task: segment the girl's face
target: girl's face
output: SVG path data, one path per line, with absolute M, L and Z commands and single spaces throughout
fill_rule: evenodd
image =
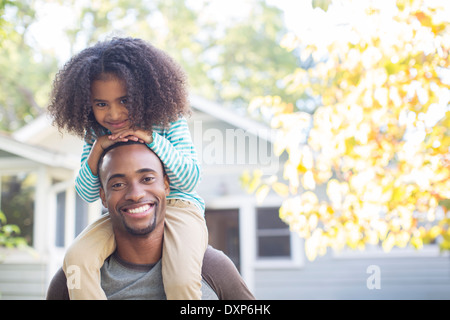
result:
M 123 130 L 130 128 L 130 121 L 128 115 L 128 111 L 126 107 L 127 97 L 126 85 L 119 78 L 112 76 L 108 76 L 100 80 L 93 81 L 91 85 L 91 101 L 94 115 L 97 122 L 113 134 Z

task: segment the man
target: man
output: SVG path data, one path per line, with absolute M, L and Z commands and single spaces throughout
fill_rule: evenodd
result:
M 169 192 L 169 182 L 160 160 L 145 144 L 137 143 L 116 143 L 110 149 L 106 150 L 99 164 L 99 175 L 102 186 L 100 193 L 103 205 L 108 208 L 113 227 L 116 244 L 116 251 L 105 262 L 101 270 L 101 285 L 108 299 L 165 299 L 161 271 L 161 264 L 166 198 Z M 202 271 L 202 299 L 254 299 L 230 259 L 220 252 L 210 247 L 205 252 Z M 59 270 L 51 282 L 47 295 L 48 300 L 68 299 L 66 278 L 63 271 Z

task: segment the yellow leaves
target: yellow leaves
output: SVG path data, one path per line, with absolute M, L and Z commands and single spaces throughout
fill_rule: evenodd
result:
M 343 183 L 339 183 L 339 181 L 335 179 L 332 179 L 328 182 L 326 190 L 327 195 L 333 206 L 333 207 L 340 208 L 343 202 L 345 195 L 348 191 L 348 184 L 344 182 Z
M 390 232 L 386 239 L 382 242 L 382 247 L 385 252 L 388 252 L 394 247 L 395 243 L 395 236 L 391 233 Z
M 279 195 L 283 197 L 284 197 L 288 196 L 289 192 L 289 190 L 288 186 L 284 184 L 279 182 L 275 182 L 272 186 L 273 190 Z
M 445 30 L 446 26 L 447 25 L 443 22 L 439 23 L 440 22 L 434 23 L 433 20 L 432 16 L 428 15 L 424 12 L 423 11 L 419 11 L 414 13 L 414 15 L 419 21 L 422 25 L 431 29 L 434 34 L 437 34 Z
M 305 112 L 287 113 L 280 112 L 282 113 L 275 113 L 272 118 L 271 123 L 272 128 L 279 129 L 277 133 L 277 139 L 274 145 L 274 151 L 275 155 L 280 156 L 285 150 L 294 158 L 299 158 L 299 146 L 302 145 L 305 139 L 305 134 L 310 124 L 311 116 Z
M 289 51 L 291 51 L 298 47 L 300 42 L 298 38 L 295 34 L 291 32 L 292 33 L 287 33 L 283 38 L 280 43 L 280 46 L 288 50 Z
M 422 249 L 423 247 L 423 242 L 421 237 L 419 236 L 412 236 L 410 242 L 411 245 L 416 249 Z
M 242 186 L 246 189 L 248 193 L 252 193 L 256 191 L 256 189 L 261 185 L 262 181 L 262 178 L 261 180 L 263 174 L 261 170 L 254 170 L 252 176 L 249 171 L 244 171 L 244 172 L 241 176 L 240 181 Z
M 264 178 L 261 173 L 243 178 L 249 189 L 256 193 L 258 199 L 262 199 L 272 191 L 284 199 L 280 211 L 280 218 L 290 225 L 291 230 L 305 238 L 305 251 L 308 259 L 314 260 L 329 248 L 339 249 L 345 246 L 361 250 L 367 243 L 380 244 L 386 252 L 393 248 L 410 246 L 419 248 L 438 239 L 442 249 L 450 249 L 449 210 L 441 208 L 450 201 L 450 112 L 448 108 L 450 93 L 448 81 L 439 71 L 450 67 L 449 53 L 450 33 L 443 29 L 443 11 L 429 3 L 413 0 L 397 1 L 399 11 L 390 11 L 391 16 L 385 16 L 382 7 L 365 8 L 371 12 L 363 26 L 348 24 L 352 36 L 319 44 L 302 42 L 304 38 L 289 33 L 282 41 L 282 46 L 290 50 L 301 47 L 302 60 L 327 52 L 328 57 L 307 70 L 299 68 L 286 77 L 287 91 L 304 93 L 312 97 L 321 97 L 321 104 L 311 115 L 303 112 L 294 112 L 293 106 L 284 104 L 279 97 L 257 97 L 250 106 L 250 112 L 260 111 L 270 115 L 270 125 L 279 132 L 273 147 L 277 155 L 288 155 L 282 171 L 282 180 L 274 177 Z M 370 6 L 376 6 L 377 2 L 371 2 Z
M 287 197 L 290 192 L 289 187 L 285 183 L 279 182 L 277 177 L 273 175 L 266 177 L 263 176 L 263 172 L 257 169 L 251 173 L 248 171 L 244 171 L 240 178 L 240 182 L 242 187 L 249 193 L 254 193 L 256 197 L 257 202 L 259 203 L 263 202 L 272 189 L 281 197 Z
M 303 186 L 305 190 L 314 190 L 316 186 L 315 180 L 313 175 L 312 171 L 308 170 L 302 177 L 301 180 L 302 186 Z
M 276 116 L 281 114 L 288 113 L 292 113 L 292 105 L 282 101 L 281 97 L 277 96 L 258 96 L 253 98 L 249 105 L 248 110 L 251 114 L 252 113 L 259 110 L 262 113 L 269 113 Z
M 363 52 L 361 56 L 361 61 L 364 68 L 369 70 L 375 68 L 373 67 L 377 67 L 380 61 L 383 57 L 382 53 L 378 48 L 373 46 L 368 46 Z
M 313 234 L 305 241 L 305 253 L 307 258 L 311 261 L 315 260 L 318 254 L 319 255 L 323 255 L 326 253 L 327 247 L 327 237 L 325 237 L 323 231 L 319 228 L 314 230 Z
M 297 171 L 297 167 L 294 165 L 289 161 L 285 163 L 284 167 L 283 178 L 289 181 L 289 187 L 291 190 L 294 195 L 297 191 L 300 184 L 299 175 Z
M 267 185 L 262 185 L 256 190 L 255 194 L 257 202 L 260 203 L 265 199 L 268 194 L 270 190 L 270 187 Z
M 443 220 L 442 220 L 439 225 L 441 227 L 441 231 L 440 235 L 442 236 L 442 241 L 440 244 L 441 251 L 442 250 L 450 250 L 450 218 L 448 218 Z

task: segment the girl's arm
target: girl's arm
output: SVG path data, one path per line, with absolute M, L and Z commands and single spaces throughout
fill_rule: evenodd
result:
M 127 141 L 127 139 L 117 139 L 113 140 L 109 138 L 109 135 L 104 135 L 89 143 L 85 143 L 81 158 L 81 167 L 75 180 L 75 189 L 82 199 L 90 203 L 95 202 L 99 197 L 100 181 L 98 175 L 98 167 L 97 169 L 98 162 L 104 150 L 112 144 L 122 141 Z
M 90 154 L 94 144 L 92 144 L 85 142 L 81 158 L 81 166 L 75 180 L 75 188 L 80 197 L 87 202 L 91 203 L 96 201 L 99 197 L 100 182 L 97 175 L 92 173 L 90 166 L 89 168 L 88 159 Z
M 167 132 L 163 134 L 161 129 L 155 128 L 151 131 L 127 129 L 108 136 L 112 140 L 118 140 L 122 139 L 124 141 L 130 139 L 147 144 L 158 156 L 163 163 L 170 180 L 170 187 L 185 193 L 192 193 L 196 188 L 200 180 L 200 166 L 197 159 L 197 155 L 190 134 L 186 119 L 181 117 L 180 119 L 172 123 Z
M 182 192 L 190 193 L 194 191 L 200 181 L 201 173 L 200 165 L 197 159 L 197 154 L 191 138 L 190 132 L 185 117 L 171 124 L 166 137 L 159 134 L 154 130 L 152 135 L 153 141 L 148 145 L 159 157 L 163 163 L 170 180 L 170 186 Z

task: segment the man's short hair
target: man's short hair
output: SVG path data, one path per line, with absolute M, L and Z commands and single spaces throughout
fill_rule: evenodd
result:
M 123 141 L 115 143 L 104 149 L 99 159 L 97 166 L 98 177 L 100 182 L 101 187 L 103 187 L 103 186 L 100 175 L 100 169 L 103 162 L 103 160 L 106 154 L 110 151 L 118 147 L 122 146 L 131 145 L 135 145 L 135 144 L 139 145 L 143 145 L 147 147 L 152 153 L 154 151 L 150 149 L 147 144 L 132 140 L 127 140 L 129 141 Z M 162 168 L 163 170 L 163 174 L 166 175 L 163 163 L 161 162 Z

